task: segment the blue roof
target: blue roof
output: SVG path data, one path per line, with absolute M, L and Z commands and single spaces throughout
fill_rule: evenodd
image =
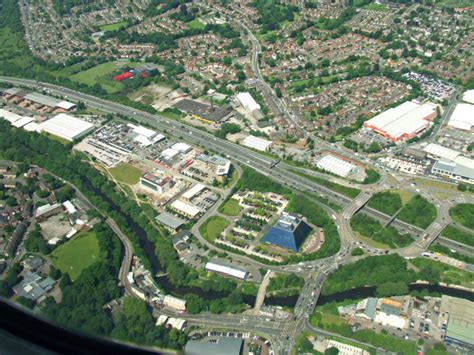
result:
M 274 226 L 270 229 L 263 239 L 263 241 L 272 244 L 297 252 L 299 248 L 311 231 L 311 229 L 305 222 L 294 216 L 284 213 Z

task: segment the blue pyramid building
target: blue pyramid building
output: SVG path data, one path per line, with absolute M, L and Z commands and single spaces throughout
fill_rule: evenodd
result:
M 263 238 L 263 241 L 272 244 L 297 252 L 299 248 L 311 231 L 311 227 L 297 216 L 289 213 L 283 212 L 280 218 Z

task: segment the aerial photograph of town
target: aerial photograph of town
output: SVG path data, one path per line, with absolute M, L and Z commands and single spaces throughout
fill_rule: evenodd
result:
M 131 354 L 238 355 L 336 354 L 347 355 L 417 355 L 474 354 L 474 0 L 0 0 L 0 354 Z

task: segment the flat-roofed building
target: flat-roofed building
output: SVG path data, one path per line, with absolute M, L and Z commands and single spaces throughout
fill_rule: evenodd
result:
M 423 149 L 427 154 L 433 156 L 437 158 L 442 158 L 454 161 L 455 158 L 461 154 L 460 152 L 451 149 L 440 145 L 435 143 L 430 143 Z
M 170 307 L 175 309 L 179 311 L 185 311 L 186 309 L 186 300 L 175 297 L 171 295 L 167 295 L 164 297 L 163 304 L 165 306 Z
M 38 207 L 35 212 L 35 217 L 36 221 L 41 221 L 46 219 L 54 215 L 63 211 L 63 208 L 61 204 L 57 203 L 56 203 L 52 205 L 48 204 Z
M 34 119 L 30 117 L 25 116 L 21 118 L 20 119 L 13 122 L 12 125 L 13 126 L 17 128 L 20 128 L 34 121 Z
M 440 312 L 442 314 L 448 314 L 448 321 L 444 341 L 449 344 L 462 346 L 474 351 L 474 302 L 454 297 L 443 295 L 441 299 Z
M 317 163 L 317 167 L 324 170 L 342 177 L 346 177 L 356 172 L 357 172 L 357 166 L 349 163 L 341 159 L 331 155 L 326 155 L 320 159 Z
M 201 211 L 199 208 L 193 205 L 188 203 L 181 200 L 176 200 L 169 206 L 172 208 L 180 214 L 185 216 L 191 219 L 195 218 Z
M 251 135 L 248 135 L 242 142 L 242 144 L 247 147 L 261 151 L 266 151 L 271 147 L 272 143 L 271 141 Z
M 42 130 L 48 133 L 70 141 L 81 138 L 91 132 L 95 127 L 93 124 L 78 118 L 62 113 L 42 123 L 41 124 Z
M 182 195 L 182 198 L 187 201 L 190 201 L 197 196 L 203 192 L 206 188 L 206 187 L 204 184 L 198 183 L 188 190 Z
M 0 109 L 0 118 L 2 118 L 12 123 L 21 119 L 23 116 L 17 114 L 4 109 Z
M 166 324 L 167 327 L 177 329 L 175 330 L 181 331 L 186 327 L 187 323 L 186 319 L 176 318 L 171 317 L 173 318 L 169 318 Z
M 389 298 L 384 298 L 381 303 L 380 310 L 380 311 L 385 313 L 387 314 L 399 316 L 401 313 L 403 307 L 403 303 L 400 301 Z
M 214 107 L 210 105 L 197 101 L 189 99 L 183 99 L 175 104 L 174 107 L 190 115 L 194 118 L 207 123 L 216 123 L 228 120 L 230 118 L 233 116 L 233 112 L 232 108 L 228 105 L 224 105 L 219 107 Z
M 155 175 L 151 173 L 145 173 L 140 179 L 140 184 L 160 194 L 162 194 L 168 191 L 171 187 L 172 178 L 169 176 L 160 177 Z
M 162 212 L 164 213 L 159 214 L 155 219 L 158 223 L 164 226 L 168 229 L 172 231 L 175 231 L 179 229 L 179 228 L 186 222 L 182 220 L 167 212 Z
M 246 279 L 248 275 L 248 271 L 242 269 L 234 266 L 228 262 L 218 259 L 214 259 L 206 263 L 205 267 L 206 271 L 218 273 L 224 276 L 229 276 L 241 280 L 241 281 Z
M 188 341 L 185 347 L 184 351 L 185 355 L 200 355 L 204 354 L 209 355 L 241 355 L 243 352 L 243 338 L 225 338 L 221 337 L 213 340 L 200 340 L 202 341 L 192 340 Z
M 181 153 L 185 154 L 191 152 L 193 148 L 189 145 L 185 143 L 181 142 L 178 142 L 171 146 L 171 148 Z
M 449 119 L 448 126 L 454 128 L 462 130 L 470 131 L 474 125 L 474 105 L 465 103 L 460 103 L 456 105 L 456 106 Z
M 333 348 L 337 348 L 339 352 L 340 355 L 369 355 L 370 353 L 364 349 L 333 340 L 328 340 L 330 341 L 327 341 L 326 349 Z
M 389 109 L 381 113 L 364 123 L 364 126 L 392 141 L 397 141 L 414 137 L 420 132 L 429 126 L 432 120 L 436 117 L 437 111 L 437 105 L 429 102 L 421 104 L 413 101 L 408 101 L 394 108 Z

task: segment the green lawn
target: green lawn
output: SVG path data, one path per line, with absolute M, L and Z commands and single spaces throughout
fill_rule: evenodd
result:
M 203 237 L 207 239 L 208 241 L 213 242 L 225 229 L 228 225 L 230 223 L 225 219 L 221 217 L 217 216 L 212 216 L 205 222 L 200 226 L 199 230 Z
M 92 232 L 84 232 L 86 233 L 81 233 L 74 237 L 70 240 L 56 248 L 51 254 L 52 261 L 55 267 L 64 273 L 68 273 L 73 281 L 77 279 L 83 270 L 95 262 L 99 260 L 99 243 L 96 234 Z
M 109 93 L 115 93 L 119 91 L 123 88 L 123 85 L 119 82 L 112 80 L 113 72 L 127 65 L 132 66 L 138 64 L 134 63 L 106 62 L 80 72 L 71 76 L 70 79 L 77 82 L 92 86 L 98 83 Z
M 472 234 L 467 233 L 464 231 L 457 228 L 452 225 L 447 225 L 441 234 L 444 237 L 458 242 L 464 244 L 474 247 L 474 233 Z
M 474 204 L 461 203 L 457 205 L 450 209 L 449 213 L 453 220 L 466 227 L 474 230 Z
M 474 287 L 474 274 L 470 272 L 432 260 L 420 257 L 410 260 L 410 263 L 421 269 L 428 267 L 439 272 L 441 277 L 440 281 L 449 284 L 453 284 L 460 285 L 471 288 Z
M 186 23 L 191 29 L 196 29 L 201 30 L 205 28 L 205 25 L 197 18 L 191 21 Z
M 231 216 L 236 216 L 240 213 L 241 209 L 242 209 L 237 200 L 233 199 L 230 199 L 224 203 L 219 209 L 220 212 L 226 215 Z
M 113 177 L 120 182 L 131 185 L 138 183 L 142 173 L 139 169 L 135 167 L 130 164 L 122 163 L 109 170 Z
M 389 10 L 386 6 L 382 4 L 371 3 L 363 7 L 370 10 L 383 11 L 389 11 Z
M 106 25 L 100 26 L 100 30 L 103 31 L 107 32 L 110 31 L 114 31 L 126 26 L 128 22 L 124 21 L 120 21 L 122 22 L 118 22 Z
M 398 193 L 389 191 L 381 191 L 383 192 L 378 192 L 369 200 L 368 205 L 373 208 L 382 212 L 390 216 L 392 216 L 402 207 L 402 203 L 400 195 Z

